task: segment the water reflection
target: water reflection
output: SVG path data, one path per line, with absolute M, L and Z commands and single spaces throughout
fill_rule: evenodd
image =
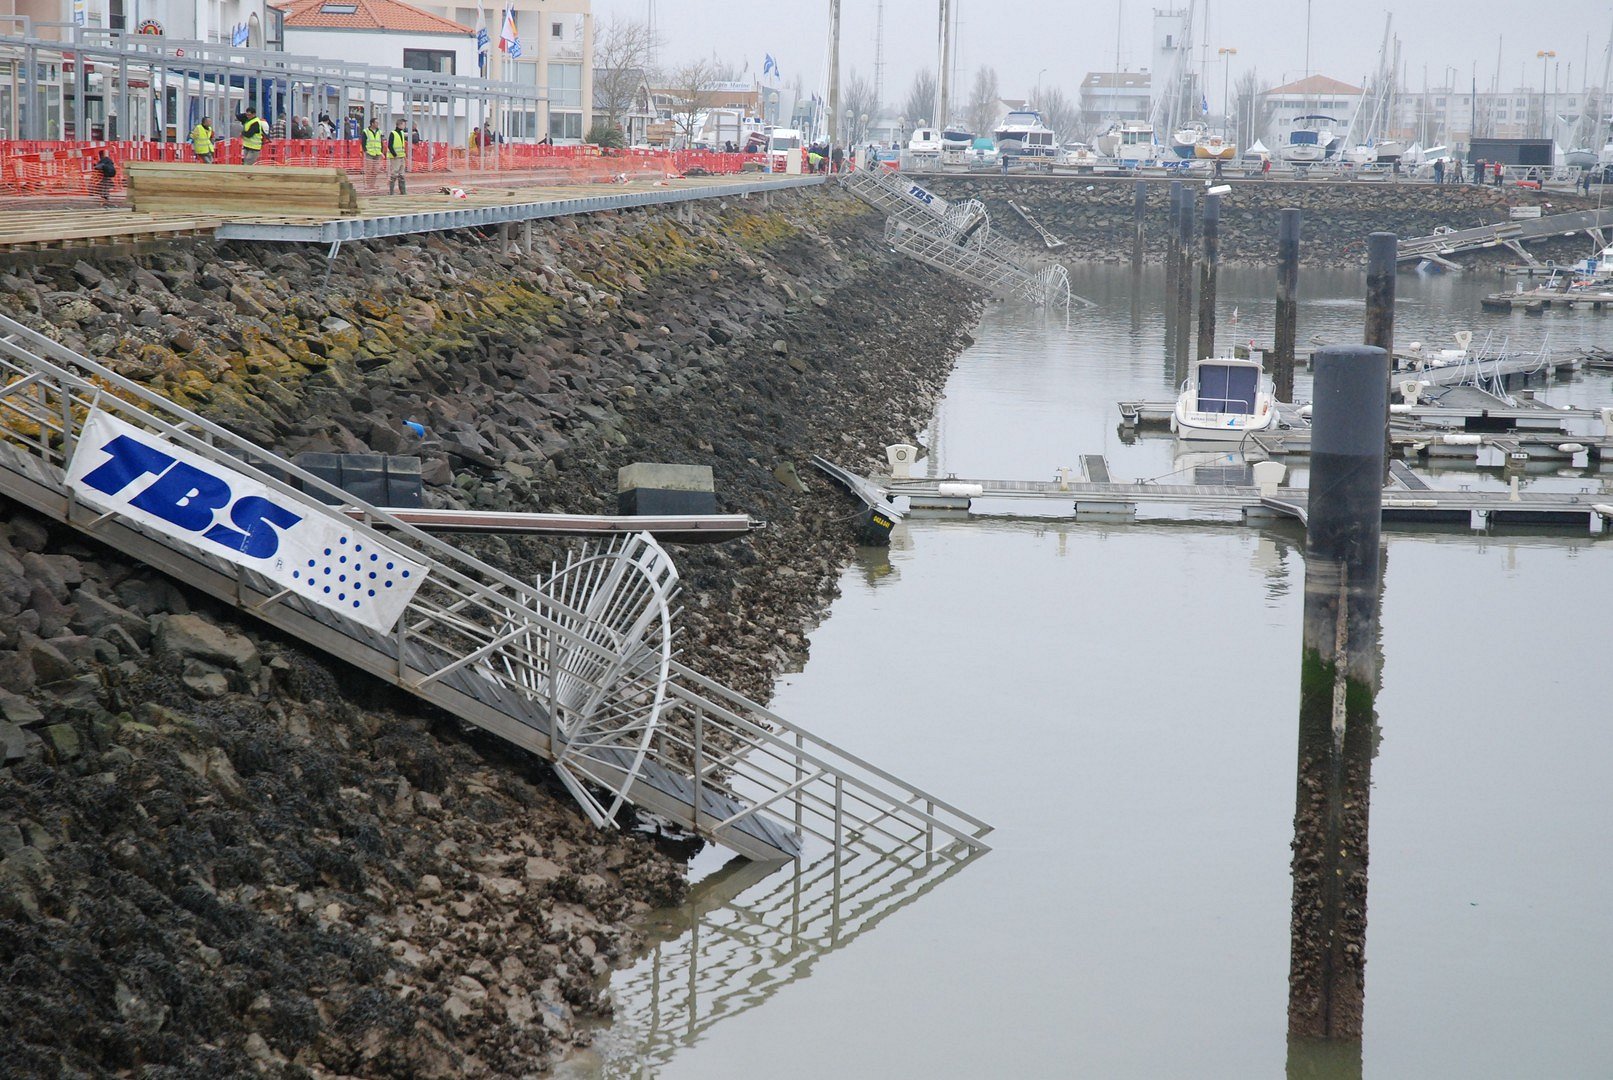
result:
M 736 859 L 694 886 L 685 905 L 656 912 L 645 931 L 650 950 L 635 966 L 612 977 L 611 991 L 616 1009 L 612 1027 L 601 1033 L 592 1049 L 572 1059 L 557 1075 L 574 1080 L 608 1080 L 652 1077 L 682 1049 L 697 1043 L 713 1026 L 761 1005 L 785 986 L 809 976 L 820 959 L 848 945 L 967 866 L 983 852 L 956 844 L 930 851 L 914 850 L 899 856 L 857 848 L 837 859 L 831 851 L 778 868 Z

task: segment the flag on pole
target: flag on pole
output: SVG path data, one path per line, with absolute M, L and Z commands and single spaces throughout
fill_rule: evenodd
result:
M 477 6 L 476 37 L 477 55 L 479 71 L 485 76 L 490 39 L 487 27 L 483 0 L 478 0 Z
M 1201 94 L 1201 114 L 1208 115 L 1209 109 L 1207 98 L 1202 92 Z
M 771 75 L 777 78 L 781 78 L 781 72 L 775 59 L 769 54 L 765 54 L 762 69 L 763 76 Z
M 505 7 L 499 43 L 500 50 L 509 54 L 512 58 L 521 56 L 522 50 L 520 39 L 517 30 L 512 7 Z

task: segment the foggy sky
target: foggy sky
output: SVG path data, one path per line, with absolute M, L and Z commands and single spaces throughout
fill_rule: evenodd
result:
M 1394 7 L 1394 32 L 1400 36 L 1409 89 L 1421 89 L 1426 64 L 1430 87 L 1452 82 L 1463 91 L 1475 73 L 1482 92 L 1496 75 L 1499 35 L 1502 89 L 1542 84 L 1540 50 L 1556 51 L 1544 75 L 1548 87 L 1579 90 L 1588 64 L 1591 84 L 1600 84 L 1613 16 L 1613 3 L 1591 0 L 1520 3 L 1515 0 L 1404 0 Z M 1151 68 L 1152 8 L 1171 6 L 1171 0 L 952 0 L 960 18 L 957 67 L 964 97 L 977 66 L 995 66 L 1004 97 L 1029 97 L 1040 74 L 1043 86 L 1061 86 L 1073 100 L 1084 73 L 1115 68 L 1117 14 L 1124 13 L 1119 55 L 1125 69 Z M 808 91 L 824 88 L 829 0 L 653 0 L 663 67 L 714 54 L 759 71 L 766 52 L 775 57 L 788 83 L 799 73 Z M 1300 78 L 1305 72 L 1306 4 L 1303 0 L 1210 0 L 1206 83 L 1212 108 L 1219 111 L 1224 69 L 1217 63 L 1216 48 L 1236 47 L 1229 72 L 1232 83 L 1251 66 L 1272 85 Z M 1356 0 L 1312 0 L 1311 70 L 1357 85 L 1375 69 L 1389 5 Z M 936 63 L 937 0 L 884 0 L 885 100 L 901 100 L 916 70 Z M 842 0 L 842 81 L 853 67 L 871 77 L 874 57 L 876 0 Z M 593 0 L 601 25 L 613 15 L 643 20 L 652 0 Z M 1207 37 L 1195 26 L 1196 44 Z

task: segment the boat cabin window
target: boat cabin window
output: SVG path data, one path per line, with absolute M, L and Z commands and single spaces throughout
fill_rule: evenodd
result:
M 1259 369 L 1251 367 L 1204 364 L 1198 368 L 1199 378 L 1197 408 L 1198 412 L 1253 415 L 1259 377 Z

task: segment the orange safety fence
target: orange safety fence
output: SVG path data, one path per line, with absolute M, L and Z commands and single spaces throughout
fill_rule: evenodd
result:
M 697 150 L 612 150 L 590 145 L 557 146 L 521 143 L 456 146 L 438 142 L 411 143 L 409 154 L 410 173 L 473 176 L 492 173 L 534 173 L 545 183 L 603 183 L 676 177 L 689 173 L 721 176 L 765 166 L 767 155 Z M 16 195 L 78 195 L 98 193 L 100 177 L 92 168 L 104 149 L 118 166 L 112 190 L 120 194 L 124 188 L 124 165 L 129 162 L 162 161 L 194 163 L 198 160 L 188 143 L 148 141 L 88 142 L 0 140 L 0 193 Z M 359 176 L 366 172 L 362 143 L 356 139 L 267 139 L 256 164 L 338 168 Z M 217 142 L 215 164 L 242 164 L 244 151 L 239 137 Z

